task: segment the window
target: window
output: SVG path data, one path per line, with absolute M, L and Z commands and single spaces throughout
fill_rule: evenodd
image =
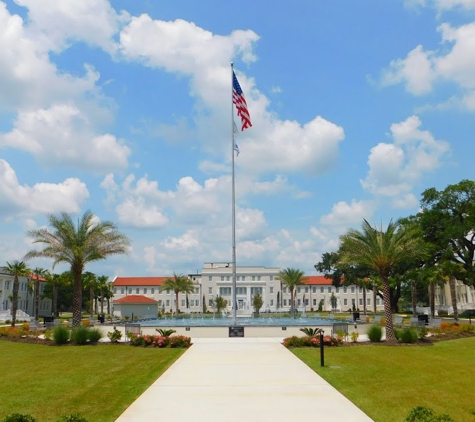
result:
M 242 281 L 245 281 L 246 280 L 246 276 L 242 276 Z
M 328 293 L 331 293 L 332 289 L 331 287 L 328 287 Z
M 129 288 L 128 291 L 129 294 L 132 294 L 132 288 Z
M 336 290 L 336 293 L 339 293 L 339 289 L 337 286 L 335 290 Z
M 139 294 L 139 288 L 136 288 L 136 294 Z
M 167 299 L 166 301 L 166 305 L 167 307 L 170 306 L 170 300 Z
M 184 307 L 186 306 L 186 301 L 187 300 L 183 299 L 181 301 L 181 306 Z
M 245 287 L 237 287 L 236 290 L 236 294 L 239 295 L 246 295 L 247 293 L 247 288 Z
M 194 292 L 195 294 L 199 294 L 199 288 L 197 287 L 195 287 Z
M 208 290 L 210 295 L 211 293 L 212 295 L 213 291 L 212 286 L 211 288 L 210 286 Z
M 10 281 L 6 281 L 5 285 L 5 289 L 8 290 L 10 289 Z
M 362 287 L 359 287 L 359 292 L 362 293 L 363 289 Z
M 297 293 L 301 294 L 299 293 L 301 293 L 301 289 L 299 286 L 297 289 Z
M 314 285 L 312 288 L 312 292 L 315 293 L 316 293 L 317 289 Z
M 360 298 L 359 301 L 359 306 L 362 306 L 363 304 L 363 299 Z
M 347 293 L 347 288 L 345 285 L 343 288 L 343 293 Z
M 314 306 L 318 305 L 316 303 L 316 299 L 313 299 L 313 306 Z
M 283 306 L 287 306 L 287 299 L 284 299 L 283 302 Z
M 162 300 L 158 300 L 158 307 L 161 307 L 162 305 Z
M 306 307 L 307 306 L 309 305 L 309 299 L 305 299 L 304 302 Z
M 305 288 L 305 293 L 308 293 L 308 289 L 310 288 L 306 287 Z
M 274 288 L 272 287 L 269 288 L 270 293 L 273 293 L 274 292 Z
M 236 276 L 236 281 L 240 281 L 240 276 Z
M 274 306 L 274 302 L 272 298 L 270 301 L 270 306 Z
M 272 274 L 270 277 L 270 281 L 274 281 L 274 277 Z
M 168 294 L 170 294 L 170 289 L 167 289 L 166 292 Z
M 297 302 L 297 306 L 301 306 L 301 299 L 298 299 Z
M 151 288 L 151 294 L 154 294 L 155 292 L 155 288 Z
M 251 287 L 251 296 L 253 296 L 257 294 L 262 295 L 262 287 Z
M 208 276 L 208 281 L 212 281 L 212 276 Z
M 124 294 L 125 293 L 125 289 L 123 288 L 121 288 L 121 294 Z
M 114 294 L 117 294 L 117 288 L 114 288 Z
M 345 303 L 343 303 L 345 307 L 346 305 L 347 307 L 347 304 L 348 300 L 345 298 L 343 302 Z
M 221 281 L 224 281 L 224 276 L 221 276 Z
M 226 281 L 230 281 L 230 276 L 226 276 Z
M 147 288 L 144 288 L 144 294 L 147 294 Z
M 353 285 L 351 288 L 351 293 L 355 293 L 355 288 Z
M 367 298 L 367 305 L 370 305 L 371 303 L 371 302 L 370 298 Z
M 252 281 L 255 281 L 255 276 L 252 276 Z
M 355 299 L 352 299 L 352 305 L 353 307 L 356 303 Z
M 260 281 L 261 281 L 261 276 L 257 276 L 257 280 Z
M 231 287 L 221 287 L 220 286 L 219 291 L 220 296 L 230 296 L 231 294 Z
M 321 293 L 324 293 L 324 287 L 321 287 L 320 289 Z
M 208 305 L 211 307 L 213 306 L 213 299 L 211 298 L 210 297 Z

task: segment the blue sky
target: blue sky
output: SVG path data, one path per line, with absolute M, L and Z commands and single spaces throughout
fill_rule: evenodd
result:
M 206 261 L 231 261 L 231 103 L 230 61 L 234 65 L 249 107 L 253 127 L 237 135 L 241 154 L 236 159 L 237 219 L 237 264 L 302 268 L 309 276 L 323 253 L 337 249 L 339 236 L 351 227 L 358 228 L 364 217 L 375 225 L 417 213 L 421 192 L 429 187 L 444 188 L 463 179 L 474 179 L 473 160 L 475 153 L 475 0 L 359 0 L 318 1 L 312 0 L 261 2 L 243 0 L 239 4 L 214 0 L 194 1 L 0 0 L 0 255 L 3 262 L 19 259 L 33 247 L 25 235 L 27 230 L 47 225 L 47 215 L 65 211 L 77 216 L 90 209 L 102 220 L 112 220 L 133 240 L 130 254 L 93 264 L 86 268 L 100 275 L 165 275 L 194 272 Z M 51 268 L 51 261 L 36 260 L 29 265 Z

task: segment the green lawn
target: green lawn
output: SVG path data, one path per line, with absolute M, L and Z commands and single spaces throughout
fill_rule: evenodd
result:
M 431 347 L 418 347 L 412 346 L 400 347 L 374 346 L 338 347 L 325 349 L 325 368 L 320 367 L 319 349 L 293 349 L 292 352 L 365 412 L 376 422 L 403 422 L 410 409 L 416 406 L 425 406 L 433 408 L 438 413 L 447 413 L 457 422 L 475 422 L 475 337 L 462 339 L 440 342 Z
M 32 414 L 39 422 L 55 421 L 64 413 L 79 413 L 91 422 L 113 421 L 186 350 L 184 349 L 173 349 L 139 348 L 121 345 L 75 346 L 65 346 L 57 347 L 0 341 L 0 367 L 2 371 L 2 381 L 0 413 L 0 421 L 8 414 L 16 412 Z

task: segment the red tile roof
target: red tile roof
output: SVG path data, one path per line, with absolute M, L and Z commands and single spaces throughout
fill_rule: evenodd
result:
M 163 281 L 170 277 L 118 277 L 113 281 L 113 286 L 159 286 L 163 284 Z
M 120 299 L 114 300 L 114 303 L 125 304 L 155 304 L 159 303 L 155 300 L 141 295 L 129 295 Z
M 306 280 L 305 280 L 304 284 L 311 285 L 323 285 L 328 286 L 332 285 L 332 279 L 325 278 L 325 276 L 306 276 Z

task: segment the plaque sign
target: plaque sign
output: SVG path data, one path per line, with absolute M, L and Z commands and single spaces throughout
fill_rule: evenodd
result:
M 242 326 L 230 326 L 229 329 L 229 337 L 244 337 L 244 327 Z

